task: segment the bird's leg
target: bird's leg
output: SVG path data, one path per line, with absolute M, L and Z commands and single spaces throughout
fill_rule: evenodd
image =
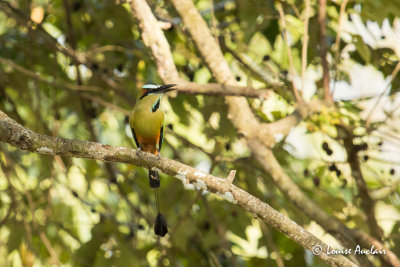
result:
M 161 155 L 159 149 L 157 149 L 157 153 L 158 151 L 157 156 L 157 160 L 161 160 Z
M 139 146 L 136 151 L 136 155 L 139 156 L 141 156 L 142 152 L 141 148 Z

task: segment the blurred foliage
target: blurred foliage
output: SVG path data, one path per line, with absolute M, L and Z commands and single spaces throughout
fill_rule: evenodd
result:
M 281 257 L 286 266 L 324 266 L 319 259 L 280 233 L 253 219 L 252 215 L 214 195 L 203 192 L 162 174 L 161 207 L 169 222 L 170 234 L 160 240 L 155 237 L 151 228 L 156 215 L 153 194 L 147 183 L 147 170 L 123 164 L 105 163 L 75 158 L 53 157 L 23 152 L 3 143 L 0 147 L 0 252 L 1 266 L 157 266 L 275 266 L 277 257 Z M 127 121 L 127 114 L 134 104 L 138 87 L 147 82 L 160 83 L 151 54 L 144 46 L 128 5 L 106 0 L 29 0 L 0 0 L 0 109 L 24 126 L 40 133 L 119 146 L 134 147 Z M 330 236 L 318 234 L 319 227 L 297 209 L 276 189 L 269 177 L 251 157 L 248 149 L 227 118 L 227 108 L 221 96 L 177 95 L 162 99 L 162 107 L 166 112 L 166 124 L 172 129 L 167 132 L 162 155 L 225 178 L 231 169 L 237 170 L 236 185 L 261 199 L 327 241 Z M 293 152 L 290 142 L 282 141 L 275 146 L 274 152 L 287 173 L 303 190 L 327 212 L 336 216 L 349 226 L 367 232 L 365 216 L 360 209 L 355 183 L 344 160 L 343 149 L 337 139 L 334 124 L 340 120 L 364 130 L 358 141 L 370 145 L 361 155 L 368 187 L 378 189 L 398 180 L 399 169 L 392 163 L 368 160 L 367 154 L 379 155 L 382 139 L 368 134 L 358 101 L 341 101 L 338 113 L 320 112 L 301 124 L 309 141 L 303 150 L 316 152 L 302 157 Z M 288 74 L 289 62 L 277 11 L 272 0 L 234 0 L 216 1 L 200 0 L 195 3 L 212 29 L 217 34 L 227 60 L 239 83 L 257 88 L 268 87 L 269 82 L 280 82 L 285 85 L 269 100 L 249 99 L 250 104 L 260 120 L 268 122 L 282 118 L 294 110 Z M 338 30 L 340 1 L 328 1 L 328 47 L 335 79 L 348 82 L 351 70 L 341 66 L 340 59 L 347 59 L 355 64 L 370 65 L 384 77 L 389 77 L 400 57 L 391 43 L 371 44 L 362 33 L 344 32 L 338 46 L 343 53 L 338 61 L 333 47 Z M 214 82 L 213 77 L 203 64 L 170 2 L 155 0 L 149 2 L 158 18 L 173 24 L 166 32 L 177 67 L 183 78 L 200 83 Z M 343 17 L 349 24 L 357 17 L 364 26 L 375 21 L 390 28 L 399 22 L 400 6 L 397 0 L 350 1 Z M 282 2 L 286 16 L 295 70 L 301 74 L 301 50 L 303 33 L 304 1 L 291 0 Z M 310 97 L 317 98 L 322 96 L 317 15 L 317 1 L 311 1 L 308 58 L 308 69 L 316 76 L 310 81 L 316 90 Z M 385 234 L 395 253 L 400 254 L 399 223 L 386 217 Z M 399 215 L 399 189 L 379 201 L 384 211 Z M 389 94 L 394 96 L 399 89 L 400 80 L 395 78 Z M 371 125 L 377 129 L 384 121 Z

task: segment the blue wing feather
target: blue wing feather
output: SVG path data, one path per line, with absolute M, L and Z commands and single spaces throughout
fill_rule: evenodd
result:
M 160 130 L 160 134 L 159 145 L 159 151 L 161 151 L 161 149 L 163 142 L 164 129 L 164 125 L 163 125 Z

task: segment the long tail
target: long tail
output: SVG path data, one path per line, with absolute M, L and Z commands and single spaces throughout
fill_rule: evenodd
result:
M 151 188 L 159 188 L 160 186 L 160 181 L 158 171 L 153 170 L 149 169 L 149 183 Z
M 168 233 L 167 223 L 163 215 L 161 214 L 160 209 L 159 198 L 158 193 L 158 189 L 160 186 L 160 181 L 158 172 L 153 170 L 149 169 L 149 181 L 150 187 L 154 189 L 155 199 L 156 203 L 157 211 L 158 212 L 154 227 L 154 231 L 156 235 L 163 237 L 164 236 Z

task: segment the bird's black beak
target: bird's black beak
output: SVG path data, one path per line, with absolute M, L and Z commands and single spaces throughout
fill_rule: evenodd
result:
M 163 85 L 156 89 L 155 88 L 155 93 L 162 94 L 160 93 L 165 93 L 176 89 L 171 87 L 178 86 L 175 84 L 166 84 L 168 85 Z
M 165 85 L 159 86 L 156 88 L 155 89 L 147 87 L 143 87 L 143 93 L 140 99 L 142 99 L 147 96 L 153 94 L 162 94 L 176 89 L 171 87 L 173 87 L 177 85 L 175 84 L 167 84 L 169 85 Z M 152 87 L 156 85 L 154 85 L 146 85 Z

